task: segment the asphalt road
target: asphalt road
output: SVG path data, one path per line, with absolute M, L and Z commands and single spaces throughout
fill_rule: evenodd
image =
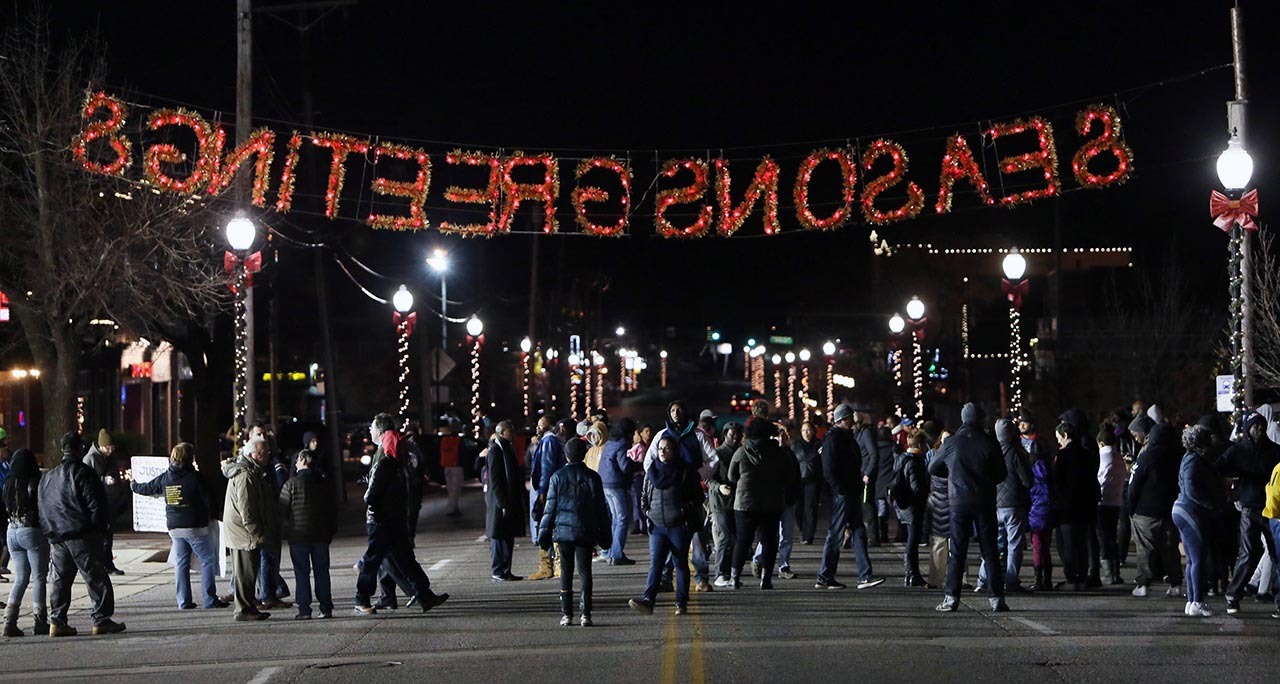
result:
M 128 576 L 120 578 L 117 617 L 129 626 L 123 635 L 57 639 L 30 636 L 2 640 L 0 680 L 31 682 L 57 679 L 195 684 L 206 682 L 522 682 L 803 682 L 818 681 L 1089 682 L 1273 682 L 1280 665 L 1280 620 L 1270 619 L 1271 607 L 1247 601 L 1240 617 L 1183 618 L 1181 599 L 1130 598 L 1127 586 L 1084 593 L 1011 596 L 1012 612 L 993 616 L 983 596 L 967 596 L 957 614 L 935 614 L 940 591 L 901 587 L 897 545 L 872 550 L 876 571 L 890 580 L 871 590 L 818 591 L 812 587 L 820 546 L 797 546 L 793 564 L 800 577 L 777 581 L 773 593 L 752 588 L 693 595 L 690 615 L 676 618 L 670 594 L 661 594 L 654 616 L 640 616 L 625 606 L 643 587 L 647 555 L 640 536 L 629 539 L 636 567 L 595 566 L 595 628 L 558 627 L 557 585 L 551 581 L 492 584 L 488 578 L 488 545 L 480 541 L 483 520 L 479 490 L 468 490 L 462 520 L 444 519 L 442 499 L 428 499 L 418 539 L 419 557 L 438 591 L 450 592 L 450 602 L 426 615 L 407 609 L 365 617 L 351 616 L 352 566 L 362 551 L 355 514 L 333 548 L 336 619 L 293 622 L 292 611 L 279 612 L 265 623 L 233 623 L 230 611 L 178 611 L 174 606 L 170 570 L 163 560 L 143 561 L 168 540 L 158 535 L 128 537 L 120 546 Z M 527 542 L 516 550 L 517 574 L 531 572 L 537 553 Z M 80 599 L 70 621 L 87 632 L 89 618 Z M 849 582 L 854 563 L 845 556 L 840 577 Z

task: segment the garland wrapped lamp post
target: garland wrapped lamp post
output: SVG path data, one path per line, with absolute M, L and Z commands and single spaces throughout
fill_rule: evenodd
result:
M 923 371 L 922 344 L 925 333 L 924 326 L 927 321 L 925 317 L 925 305 L 916 295 L 906 304 L 906 312 L 912 328 L 912 353 L 913 395 L 917 418 L 922 417 L 924 413 L 923 392 Z
M 398 413 L 402 426 L 408 418 L 409 400 L 409 348 L 410 340 L 417 317 L 416 312 L 412 312 L 414 301 L 413 295 L 407 289 L 405 285 L 401 285 L 391 298 L 394 310 L 393 321 L 398 335 L 397 350 L 399 369 L 398 382 L 399 390 Z
M 229 221 L 225 228 L 226 238 L 231 249 L 224 254 L 224 269 L 231 277 L 230 287 L 235 296 L 235 375 L 233 392 L 236 450 L 243 443 L 248 423 L 253 420 L 255 405 L 252 388 L 254 344 L 253 310 L 251 292 L 253 273 L 259 270 L 261 265 L 261 252 L 250 252 L 257 237 L 257 228 L 251 220 L 242 216 L 237 216 Z
M 892 347 L 892 369 L 895 386 L 894 399 L 895 404 L 894 411 L 896 415 L 902 415 L 901 401 L 903 390 L 902 350 L 900 346 L 900 336 L 906 328 L 906 321 L 900 314 L 896 313 L 890 317 L 888 324 L 890 332 L 894 336 Z
M 1021 374 L 1028 364 L 1023 349 L 1022 343 L 1020 310 L 1023 298 L 1028 293 L 1028 281 L 1022 278 L 1026 271 L 1026 260 L 1015 247 L 1003 258 L 1002 267 L 1005 277 L 1002 281 L 1002 289 L 1008 302 L 1010 334 L 1009 361 L 1010 376 L 1009 391 L 1009 404 L 1012 412 L 1019 413 L 1022 407 L 1022 393 Z
M 474 314 L 466 323 L 466 329 L 469 339 L 472 343 L 471 354 L 471 412 L 473 427 L 473 437 L 478 440 L 483 439 L 482 430 L 482 415 L 480 405 L 480 353 L 483 340 L 483 322 Z

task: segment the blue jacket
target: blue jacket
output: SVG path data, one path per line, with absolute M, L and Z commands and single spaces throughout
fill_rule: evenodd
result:
M 572 543 L 583 546 L 594 546 L 609 547 L 612 542 L 610 519 L 599 475 L 580 462 L 564 466 L 550 479 L 544 511 L 540 522 L 538 544 L 543 548 L 549 548 L 552 541 Z
M 564 445 L 555 434 L 548 432 L 542 439 L 538 447 L 536 460 L 532 467 L 531 482 L 535 491 L 546 492 L 552 475 L 566 464 L 566 459 L 564 455 Z
M 641 471 L 641 465 L 628 457 L 627 452 L 630 446 L 626 439 L 611 439 L 603 446 L 599 466 L 599 474 L 605 489 L 627 489 L 631 487 L 635 475 Z
M 1228 505 L 1222 480 L 1210 461 L 1192 452 L 1188 452 L 1183 456 L 1180 466 L 1178 481 L 1180 492 L 1175 502 L 1175 506 L 1181 505 L 1199 514 L 1214 515 L 1222 513 Z

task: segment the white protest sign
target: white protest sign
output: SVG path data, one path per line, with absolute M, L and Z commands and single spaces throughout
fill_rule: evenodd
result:
M 145 496 L 134 493 L 132 497 L 133 509 L 133 527 L 135 531 L 148 532 L 167 532 L 165 510 L 166 506 L 163 494 L 158 496 Z M 143 483 L 148 482 L 161 475 L 168 469 L 170 459 L 163 457 L 132 457 L 131 462 L 131 473 L 133 481 Z
M 1234 375 L 1217 375 L 1215 385 L 1216 407 L 1218 412 L 1230 413 L 1234 410 L 1233 393 Z

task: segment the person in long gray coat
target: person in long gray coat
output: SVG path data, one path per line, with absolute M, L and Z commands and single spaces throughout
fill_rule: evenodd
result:
M 522 502 L 523 488 L 523 476 L 511 440 L 513 436 L 513 425 L 509 420 L 498 423 L 487 453 L 488 485 L 485 493 L 486 509 L 486 535 L 491 539 L 492 571 L 491 579 L 495 582 L 517 581 L 523 578 L 511 573 L 512 557 L 515 536 L 523 536 L 525 515 Z

